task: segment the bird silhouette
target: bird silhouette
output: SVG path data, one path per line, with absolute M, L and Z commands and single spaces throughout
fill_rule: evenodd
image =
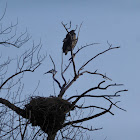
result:
M 68 33 L 63 41 L 63 46 L 62 50 L 63 48 L 63 54 L 64 52 L 66 56 L 68 52 L 69 51 L 73 50 L 77 42 L 75 31 L 76 30 L 72 30 L 69 32 Z

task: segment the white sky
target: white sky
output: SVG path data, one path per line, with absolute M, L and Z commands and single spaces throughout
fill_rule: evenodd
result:
M 82 52 L 80 56 L 80 60 L 77 60 L 78 65 L 85 57 L 90 58 L 94 53 L 107 48 L 107 40 L 115 46 L 120 45 L 121 49 L 112 51 L 102 56 L 89 67 L 94 70 L 97 69 L 106 74 L 113 79 L 114 82 L 121 83 L 125 84 L 124 88 L 130 90 L 122 96 L 121 101 L 122 101 L 121 106 L 127 110 L 127 112 L 123 112 L 119 110 L 114 110 L 115 116 L 106 115 L 97 119 L 93 121 L 96 125 L 95 127 L 102 127 L 103 125 L 103 130 L 97 132 L 93 132 L 92 135 L 94 140 L 103 140 L 107 136 L 107 140 L 138 140 L 140 137 L 139 129 L 140 131 L 140 108 L 139 110 L 140 102 L 140 94 L 139 90 L 140 82 L 139 83 L 140 75 L 140 0 L 85 0 L 70 0 L 72 1 L 64 0 L 51 0 L 51 2 L 48 0 L 23 0 L 25 1 L 17 0 L 7 0 L 7 12 L 5 17 L 3 21 L 6 24 L 10 22 L 15 22 L 18 17 L 19 25 L 18 31 L 22 30 L 21 31 L 27 28 L 29 32 L 35 41 L 37 43 L 41 37 L 43 45 L 43 50 L 47 51 L 47 54 L 51 54 L 55 62 L 60 62 L 61 58 L 61 53 L 62 41 L 65 36 L 66 32 L 62 26 L 60 21 L 67 22 L 72 21 L 72 26 L 74 29 L 76 24 L 80 25 L 83 20 L 83 23 L 79 38 L 79 46 L 94 42 L 102 43 L 100 45 L 87 50 Z M 52 86 L 52 80 L 48 81 L 49 75 L 47 78 L 43 76 L 43 73 L 52 68 L 51 64 L 48 57 L 44 64 L 38 72 L 36 78 L 42 81 L 41 88 L 41 92 L 45 92 L 46 90 L 50 93 L 52 89 L 47 88 Z M 6 1 L 4 0 L 0 0 L 0 14 L 2 14 Z M 76 87 L 77 86 L 72 86 L 74 92 Z M 82 86 L 83 81 L 79 81 Z M 88 87 L 89 82 L 86 82 L 86 83 Z M 59 70 L 59 64 L 57 64 L 58 68 Z M 34 84 L 34 88 L 35 86 L 38 84 Z M 45 95 L 49 97 L 49 94 Z

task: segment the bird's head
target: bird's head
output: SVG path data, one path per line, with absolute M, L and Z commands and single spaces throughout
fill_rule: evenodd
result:
M 75 30 L 71 30 L 69 33 L 72 35 L 76 34 L 75 33 Z

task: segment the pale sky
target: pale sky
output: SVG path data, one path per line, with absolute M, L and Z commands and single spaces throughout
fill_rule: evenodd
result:
M 113 82 L 119 83 L 123 83 L 124 85 L 123 89 L 128 89 L 128 93 L 123 93 L 121 98 L 118 100 L 121 100 L 120 106 L 128 111 L 124 112 L 115 108 L 114 109 L 115 116 L 107 115 L 101 117 L 93 120 L 93 124 L 96 128 L 101 127 L 105 129 L 91 133 L 90 134 L 94 140 L 115 140 L 138 140 L 140 137 L 139 129 L 140 131 L 140 94 L 139 90 L 140 82 L 139 83 L 140 75 L 140 11 L 140 0 L 85 0 L 70 0 L 72 1 L 64 0 L 44 0 L 9 0 L 0 0 L 0 14 L 2 15 L 6 2 L 7 1 L 7 11 L 2 23 L 7 24 L 11 22 L 15 22 L 18 17 L 19 25 L 18 30 L 19 32 L 27 29 L 33 39 L 37 42 L 41 39 L 43 45 L 42 49 L 52 56 L 59 71 L 60 67 L 61 55 L 62 42 L 66 34 L 65 30 L 61 24 L 62 20 L 65 23 L 72 21 L 72 28 L 73 28 L 83 22 L 77 46 L 79 46 L 91 43 L 101 43 L 100 45 L 89 48 L 81 53 L 76 61 L 78 65 L 81 64 L 81 61 L 85 62 L 85 57 L 86 60 L 98 52 L 107 48 L 108 47 L 106 42 L 108 41 L 115 46 L 121 46 L 121 49 L 111 51 L 100 57 L 93 63 L 90 64 L 88 68 L 95 70 L 97 69 L 106 74 L 113 79 Z M 31 85 L 32 89 L 28 87 L 24 90 L 28 92 L 33 90 L 37 84 L 37 80 L 41 80 L 40 91 L 40 95 L 49 96 L 53 89 L 53 84 L 51 79 L 50 81 L 51 76 L 45 76 L 42 74 L 52 68 L 52 65 L 48 56 L 46 60 L 43 64 L 37 71 L 35 75 L 29 75 L 35 79 L 33 83 L 28 78 L 28 85 Z M 79 92 L 87 86 L 90 85 L 90 80 L 85 83 L 81 80 L 78 81 L 82 87 L 79 86 Z M 74 85 L 71 91 L 76 92 L 78 86 Z M 12 49 L 7 49 L 7 53 L 11 53 Z M 69 90 L 67 94 L 71 94 Z

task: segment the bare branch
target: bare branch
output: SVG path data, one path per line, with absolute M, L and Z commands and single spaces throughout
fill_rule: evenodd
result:
M 80 71 L 89 63 L 94 59 L 100 55 L 105 53 L 113 49 L 117 49 L 121 47 L 113 47 L 111 48 L 110 46 L 109 48 L 102 52 L 93 57 L 89 60 L 83 65 L 79 68 L 78 73 L 78 75 Z
M 53 66 L 54 68 L 51 70 L 43 74 L 51 73 L 54 81 L 57 83 L 60 89 L 62 88 L 60 83 L 55 77 L 56 72 L 57 73 L 55 66 L 55 64 L 51 56 L 50 55 L 51 62 L 52 60 Z
M 109 99 L 107 97 L 103 97 L 110 102 L 110 103 L 116 107 L 121 110 L 126 111 L 125 109 L 121 108 L 116 105 L 117 101 L 116 103 L 114 103 Z
M 73 51 L 71 50 L 72 61 L 74 73 L 75 78 L 77 76 L 75 64 L 74 60 Z
M 77 76 L 73 78 L 66 86 L 61 89 L 59 94 L 58 97 L 62 97 L 67 89 L 77 80 L 79 76 L 75 75 Z
M 104 110 L 108 110 L 104 108 L 102 107 L 96 106 L 90 105 L 92 106 L 84 106 L 86 107 L 78 106 L 76 105 L 75 107 L 80 109 L 84 109 L 95 108 Z M 113 115 L 115 115 L 110 111 L 108 112 Z
M 78 41 L 80 30 L 82 26 L 83 22 L 80 24 L 80 25 L 77 37 L 77 41 Z
M 76 100 L 72 102 L 73 107 L 80 99 L 81 98 L 85 96 L 85 94 L 86 94 L 91 91 L 98 89 L 105 90 L 110 87 L 113 86 L 120 86 L 123 84 L 112 84 L 108 85 L 105 87 L 100 87 L 101 85 L 102 84 L 106 81 L 103 81 L 99 83 L 98 86 L 91 88 L 82 93 Z M 68 99 L 69 100 L 73 98 L 73 97 L 73 96 Z
M 3 19 L 6 13 L 7 7 L 7 2 L 3 13 L 3 14 L 0 19 L 0 21 Z
M 4 29 L 1 29 L 0 33 L 1 35 L 6 34 L 7 34 L 11 33 L 13 28 L 16 27 L 17 27 L 18 23 L 18 20 L 17 23 L 14 24 L 10 23 L 12 24 L 8 27 Z
M 116 92 L 115 95 L 116 97 L 118 93 L 128 91 L 126 88 L 125 90 L 121 90 Z
M 66 123 L 62 126 L 64 127 L 68 125 L 70 125 L 79 123 L 84 122 L 88 120 L 90 120 L 94 118 L 96 118 L 105 114 L 109 112 L 112 107 L 112 103 L 109 108 L 107 109 L 109 110 L 106 110 L 100 113 L 96 114 L 92 116 L 81 119 L 69 122 Z
M 16 73 L 8 78 L 0 85 L 0 89 L 10 80 L 14 77 L 20 74 L 28 71 L 33 72 L 33 70 L 22 70 L 24 71 L 19 71 L 21 72 Z
M 83 97 L 87 97 L 91 98 L 92 97 L 96 98 L 107 97 L 119 97 L 121 95 L 84 95 L 81 97 L 81 95 L 76 95 L 72 96 L 66 100 L 70 100 L 74 98 L 80 97 L 82 98 Z
M 69 63 L 65 68 L 63 72 L 63 74 L 66 72 L 72 62 L 72 57 L 71 60 Z
M 73 54 L 74 56 L 74 58 L 76 54 L 80 51 L 85 48 L 93 45 L 99 44 L 101 43 L 92 43 L 90 44 L 86 44 L 85 46 L 81 46 L 81 48 L 80 48 Z M 71 60 L 73 58 L 71 57 L 69 60 Z
M 67 82 L 64 76 L 64 72 L 66 71 L 63 71 L 63 53 L 62 51 L 62 56 L 61 69 L 61 76 L 64 82 L 63 87 L 62 85 L 62 89 L 66 86 Z
M 96 75 L 100 75 L 101 76 L 105 79 L 107 79 L 111 81 L 113 80 L 111 79 L 105 75 L 101 74 L 102 73 L 97 73 L 97 69 L 95 72 L 84 71 L 79 74 L 79 75 L 83 75 L 85 73 Z
M 2 98 L 0 98 L 0 103 L 1 103 L 8 107 L 14 111 L 18 114 L 24 117 L 26 117 L 25 114 L 26 116 L 26 112 L 18 107 L 11 103 L 7 100 Z
M 84 129 L 90 131 L 94 131 L 104 129 L 102 128 L 97 128 L 93 129 L 92 127 L 90 128 L 88 128 L 81 126 L 74 125 L 72 124 L 73 127 Z
M 68 24 L 64 24 L 62 21 L 61 23 L 67 32 L 68 34 L 69 32 L 67 27 L 66 29 L 66 25 Z M 71 21 L 70 23 L 70 28 L 71 26 Z

